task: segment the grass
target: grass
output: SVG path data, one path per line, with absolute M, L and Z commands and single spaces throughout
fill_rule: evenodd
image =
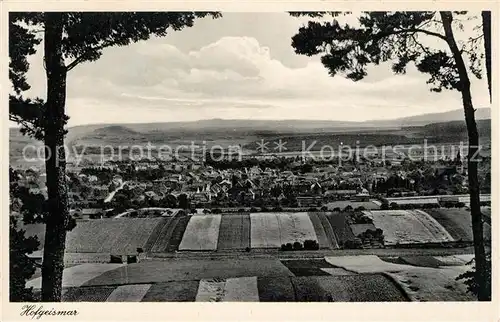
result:
M 140 302 L 144 296 L 149 290 L 151 288 L 151 284 L 131 284 L 129 285 L 124 285 L 120 286 L 113 290 L 113 291 L 108 297 L 106 301 L 109 302 Z
M 469 241 L 473 241 L 471 217 L 470 211 L 464 209 L 450 208 L 442 208 L 438 209 L 430 209 L 425 211 L 444 227 L 455 240 Z M 483 226 L 484 230 L 484 235 L 486 240 L 491 240 L 491 226 L 485 223 Z
M 277 217 L 274 213 L 250 213 L 251 230 L 250 234 L 251 238 L 251 248 L 278 248 L 281 246 L 280 231 L 280 226 L 279 221 Z
M 327 218 L 334 232 L 337 239 L 339 245 L 343 245 L 346 241 L 355 239 L 355 235 L 354 235 L 346 221 L 347 214 L 343 213 L 333 213 L 331 212 L 326 214 L 326 218 Z
M 315 232 L 314 227 L 307 213 L 276 213 L 280 226 L 280 244 L 293 243 L 298 241 L 302 243 L 306 240 L 313 240 L 317 241 L 317 236 Z
M 439 224 L 428 217 L 416 211 L 402 210 L 384 210 L 382 211 L 371 211 L 370 214 L 376 227 L 382 229 L 384 233 L 385 243 L 387 245 L 421 243 L 435 242 L 452 241 L 452 236 L 447 233 Z
M 321 222 L 320 218 L 319 218 L 317 213 L 308 213 L 311 222 L 314 228 L 316 234 L 320 249 L 330 249 L 334 248 L 332 240 L 328 238 L 327 233 L 326 235 L 325 229 Z
M 199 281 L 195 280 L 193 281 L 177 281 L 162 283 L 153 284 L 153 285 L 144 296 L 141 301 L 144 302 L 194 302 L 198 291 Z
M 109 271 L 86 282 L 85 285 L 91 286 L 94 285 L 129 284 L 152 283 L 188 280 L 196 280 L 216 278 L 230 278 L 254 276 L 293 276 L 292 272 L 278 260 L 270 259 L 253 259 L 199 260 L 194 260 L 150 261 L 146 261 L 127 265 L 111 271 Z
M 240 278 L 230 278 L 226 280 L 223 301 L 226 302 L 259 302 L 259 297 L 257 277 L 244 277 Z
M 66 244 L 66 252 L 71 253 L 102 253 L 127 254 L 135 254 L 138 247 L 144 247 L 155 228 L 163 220 L 160 218 L 125 218 L 121 219 L 104 219 L 92 220 L 85 222 L 79 222 L 75 228 L 67 235 Z
M 63 295 L 62 300 L 65 302 L 104 302 L 115 289 L 115 287 L 77 287 L 73 288 L 69 288 Z
M 123 266 L 123 264 L 101 264 L 88 263 L 69 267 L 64 269 L 63 274 L 63 278 L 62 283 L 63 287 L 76 287 L 84 285 L 87 282 L 99 276 L 104 273 L 117 269 Z M 28 281 L 26 284 L 27 287 L 41 288 L 41 276 L 36 278 Z
M 173 229 L 170 238 L 168 239 L 168 243 L 165 248 L 166 252 L 173 252 L 178 250 L 179 246 L 180 243 L 182 239 L 190 218 L 190 217 L 186 216 L 182 216 L 177 219 L 173 224 Z
M 333 268 L 335 267 L 324 260 L 325 259 L 317 260 L 312 259 L 310 260 L 280 260 L 295 276 L 326 276 L 331 275 L 321 268 Z
M 414 267 L 408 270 L 394 273 L 389 273 L 401 286 L 406 292 L 412 301 L 470 301 L 475 300 L 474 296 L 467 292 L 465 284 L 461 281 L 456 281 L 455 278 L 469 268 L 466 266 L 456 266 L 437 269 L 424 267 Z
M 231 249 L 235 249 L 239 250 L 244 249 L 250 246 L 250 216 L 247 214 L 232 214 L 230 215 L 223 215 L 220 226 L 219 232 L 217 249 L 224 250 Z
M 259 277 L 257 285 L 260 302 L 291 302 L 295 301 L 295 295 L 294 288 L 291 282 L 290 277 L 284 276 L 280 276 L 278 277 Z
M 316 213 L 323 227 L 328 240 L 332 245 L 333 249 L 338 249 L 339 247 L 338 241 L 334 231 L 326 215 L 322 212 L 317 212 L 319 213 Z
M 210 279 L 206 280 L 200 280 L 196 297 L 196 302 L 221 302 L 224 296 L 225 280 L 221 279 Z
M 216 250 L 218 241 L 220 223 L 221 221 L 221 215 L 205 215 L 201 216 L 191 216 L 191 217 L 182 238 L 181 242 L 179 246 L 179 250 Z

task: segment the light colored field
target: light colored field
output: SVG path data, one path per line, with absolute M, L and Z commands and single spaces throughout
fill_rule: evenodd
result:
M 389 245 L 400 244 L 423 243 L 431 243 L 453 241 L 453 239 L 443 227 L 429 216 L 426 216 L 419 212 L 410 210 L 382 210 L 380 211 L 366 211 L 364 213 L 371 217 L 375 226 L 383 230 L 385 239 L 385 244 Z
M 135 254 L 138 247 L 143 247 L 156 226 L 161 220 L 161 218 L 125 218 L 121 219 L 104 219 L 92 220 L 85 222 L 79 222 L 75 228 L 67 235 L 66 244 L 66 252 L 73 253 L 98 253 L 129 254 Z
M 435 269 L 437 268 L 414 267 L 409 270 L 389 274 L 406 292 L 412 301 L 472 301 L 476 298 L 467 291 L 466 285 L 461 281 L 455 281 L 456 277 L 468 270 L 468 266 L 450 266 L 450 267 Z
M 345 207 L 350 206 L 354 209 L 358 208 L 359 207 L 363 207 L 367 210 L 373 210 L 380 209 L 380 202 L 376 201 L 377 200 L 363 201 L 338 200 L 340 201 L 335 201 L 327 203 L 326 205 L 330 211 L 337 207 L 343 210 Z
M 151 284 L 139 284 L 137 285 L 122 285 L 116 288 L 108 297 L 106 301 L 109 302 L 140 302 L 146 293 L 147 293 L 151 286 Z
M 298 241 L 302 243 L 307 239 L 319 241 L 308 213 L 260 213 L 250 215 L 251 227 L 251 248 L 279 248 L 282 244 L 291 243 Z
M 257 277 L 243 277 L 241 278 L 230 278 L 226 280 L 223 301 L 228 302 L 259 302 L 259 295 L 258 290 Z
M 297 241 L 302 243 L 306 240 L 313 240 L 317 241 L 318 239 L 315 232 L 314 227 L 307 213 L 276 213 L 280 226 L 280 244 L 293 243 Z
M 209 280 L 200 280 L 198 290 L 196 297 L 196 302 L 221 302 L 224 296 L 225 280 L 211 279 Z
M 360 255 L 358 256 L 345 256 L 325 257 L 325 260 L 329 263 L 335 266 L 340 267 L 352 272 L 361 273 L 369 273 L 392 272 L 397 272 L 409 269 L 412 266 L 408 265 L 404 265 L 389 263 L 382 260 L 376 255 Z
M 475 298 L 466 292 L 466 287 L 462 281 L 456 281 L 455 278 L 470 268 L 468 265 L 435 268 L 423 267 L 417 267 L 409 265 L 402 265 L 385 262 L 376 256 L 372 255 L 362 255 L 360 256 L 351 256 L 325 257 L 325 260 L 331 264 L 358 273 L 385 273 L 392 277 L 405 291 L 412 301 L 469 301 Z
M 195 280 L 221 278 L 230 278 L 254 276 L 268 276 L 274 278 L 278 276 L 293 276 L 293 273 L 277 259 L 226 259 L 222 260 L 198 259 L 191 259 L 187 260 L 157 261 L 144 261 L 137 263 L 126 265 L 117 269 L 106 272 L 87 282 L 84 286 L 154 283 L 177 281 Z
M 220 223 L 221 221 L 221 215 L 207 215 L 203 216 L 192 216 L 189 221 L 179 246 L 179 250 L 216 250 L 218 240 Z
M 272 213 L 251 213 L 250 216 L 251 228 L 250 232 L 251 244 L 251 248 L 277 248 L 281 246 L 280 231 L 280 227 L 278 219 L 276 215 Z
M 108 264 L 88 263 L 74 266 L 64 269 L 63 274 L 63 279 L 62 283 L 63 287 L 76 287 L 80 286 L 84 284 L 90 280 L 97 277 L 106 272 L 122 267 L 125 264 Z M 41 288 L 42 279 L 43 278 L 39 277 L 34 279 L 27 282 L 25 287 Z

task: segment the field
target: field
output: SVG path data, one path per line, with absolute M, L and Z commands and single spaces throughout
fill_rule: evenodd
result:
M 438 209 L 429 209 L 425 211 L 444 227 L 455 240 L 468 241 L 472 241 L 473 239 L 471 217 L 470 211 L 464 209 L 450 208 L 451 209 L 443 208 Z M 491 227 L 489 224 L 485 223 L 483 227 L 484 231 L 484 236 L 486 240 L 491 240 Z
M 88 281 L 101 275 L 106 272 L 114 270 L 123 266 L 123 264 L 101 264 L 88 263 L 69 267 L 64 269 L 63 274 L 63 286 L 68 287 L 76 287 L 84 285 Z M 37 277 L 26 282 L 26 287 L 41 288 L 41 284 L 42 280 L 41 277 Z
M 145 295 L 149 290 L 151 288 L 151 284 L 141 284 L 137 285 L 122 285 L 113 290 L 106 300 L 108 302 L 139 302 Z
M 136 249 L 139 247 L 143 248 L 147 242 L 149 237 L 154 230 L 157 224 L 161 222 L 161 218 L 149 219 L 125 218 L 123 219 L 107 219 L 93 220 L 85 222 L 79 222 L 75 228 L 67 235 L 67 243 L 66 252 L 79 253 L 88 253 L 92 252 L 99 253 L 130 254 L 136 254 Z
M 204 215 L 202 216 L 191 216 L 178 249 L 181 250 L 217 250 L 217 245 L 221 220 L 221 215 Z
M 321 214 L 312 212 L 308 214 L 315 231 L 320 248 L 321 249 L 328 249 L 337 248 L 336 240 L 332 228 L 325 218 L 327 226 L 325 227 L 322 222 L 319 216 Z
M 431 217 L 424 213 L 419 211 L 401 210 L 386 210 L 382 211 L 367 211 L 364 213 L 372 218 L 375 226 L 383 230 L 385 239 L 385 244 L 390 245 L 401 244 L 443 242 L 453 241 L 452 236 L 436 221 Z
M 250 246 L 250 216 L 247 214 L 235 214 L 233 215 L 228 215 L 222 216 L 219 232 L 217 249 L 222 250 L 230 249 L 243 250 Z
M 126 265 L 113 270 L 108 271 L 86 282 L 86 286 L 112 285 L 119 284 L 156 283 L 163 282 L 186 280 L 196 280 L 222 278 L 230 278 L 254 276 L 293 276 L 292 272 L 277 259 L 245 259 L 223 260 L 202 260 L 188 259 L 190 260 L 160 261 L 147 261 Z
M 252 248 L 276 248 L 281 246 L 282 244 L 298 242 L 302 243 L 306 240 L 317 240 L 318 239 L 313 225 L 307 213 L 253 213 L 250 215 L 251 227 L 251 244 Z
M 454 280 L 456 277 L 470 268 L 464 265 L 456 266 L 443 266 L 438 268 L 422 267 L 417 267 L 409 265 L 389 263 L 373 255 L 367 255 L 363 256 L 350 256 L 330 257 L 324 258 L 331 264 L 358 273 L 383 273 L 389 276 L 404 289 L 412 301 L 469 301 L 475 299 L 470 294 L 466 292 L 466 287 L 463 282 Z
M 251 229 L 251 248 L 279 248 L 281 245 L 280 232 L 280 228 L 279 221 L 276 215 L 272 213 L 250 213 Z
M 326 217 L 332 228 L 334 233 L 335 233 L 336 239 L 339 245 L 342 246 L 345 242 L 350 240 L 354 240 L 355 236 L 346 221 L 347 215 L 348 214 L 342 213 L 329 212 L 331 213 L 326 213 Z

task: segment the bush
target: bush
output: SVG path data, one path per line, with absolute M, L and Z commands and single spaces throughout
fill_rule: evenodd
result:
M 341 212 L 341 211 L 340 207 L 335 207 L 334 209 L 333 207 L 333 212 Z
M 328 211 L 328 207 L 327 206 L 323 206 L 319 209 L 324 212 Z
M 222 210 L 218 208 L 216 208 L 212 210 L 212 213 L 215 214 L 221 214 L 222 212 Z
M 293 250 L 293 245 L 290 243 L 286 243 L 288 244 L 282 244 L 281 246 L 281 250 L 284 251 L 289 251 Z
M 303 249 L 303 245 L 299 242 L 297 241 L 293 243 L 293 250 L 301 250 Z
M 246 247 L 245 250 L 245 252 L 250 252 L 250 247 Z
M 251 207 L 250 209 L 250 213 L 251 212 L 253 213 L 258 212 L 258 209 L 254 207 Z
M 390 205 L 390 209 L 398 209 L 400 208 L 398 204 L 394 202 L 393 201 Z
M 343 246 L 347 249 L 359 249 L 362 247 L 362 243 L 360 239 L 357 238 L 353 240 L 349 240 L 345 241 L 345 242 Z
M 319 245 L 317 241 L 313 240 L 306 240 L 305 239 L 303 248 L 306 250 L 317 250 L 319 249 Z
M 307 210 L 310 212 L 317 212 L 318 211 L 317 208 L 312 207 Z
M 237 210 L 239 211 L 237 212 L 241 213 L 245 212 L 245 209 L 243 208 L 241 208 Z

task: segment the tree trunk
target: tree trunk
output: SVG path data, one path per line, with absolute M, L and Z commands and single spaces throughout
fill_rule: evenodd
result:
M 455 40 L 452 28 L 452 22 L 453 18 L 451 12 L 441 12 L 441 16 L 445 33 L 446 39 L 455 60 L 460 79 L 460 88 L 462 99 L 469 141 L 468 154 L 467 158 L 471 216 L 473 233 L 476 273 L 476 281 L 478 285 L 478 301 L 491 301 L 491 290 L 489 286 L 488 275 L 488 270 L 484 242 L 482 214 L 481 215 L 478 173 L 478 164 L 479 160 L 476 155 L 479 145 L 479 137 L 474 115 L 475 111 L 472 101 L 470 87 L 470 83 L 464 61 Z
M 46 151 L 46 159 L 45 163 L 47 180 L 48 200 L 48 216 L 46 220 L 46 229 L 42 273 L 42 302 L 56 302 L 61 301 L 62 281 L 62 275 L 64 267 L 64 256 L 66 232 L 69 216 L 66 174 L 66 166 L 64 146 L 64 138 L 66 86 L 66 70 L 61 47 L 64 13 L 54 12 L 45 14 L 45 36 L 44 40 L 45 62 L 47 81 L 47 99 L 43 122 L 44 128 Z
M 491 83 L 491 11 L 482 11 L 482 26 L 484 38 L 485 55 L 488 86 L 490 98 L 490 103 L 492 102 Z

